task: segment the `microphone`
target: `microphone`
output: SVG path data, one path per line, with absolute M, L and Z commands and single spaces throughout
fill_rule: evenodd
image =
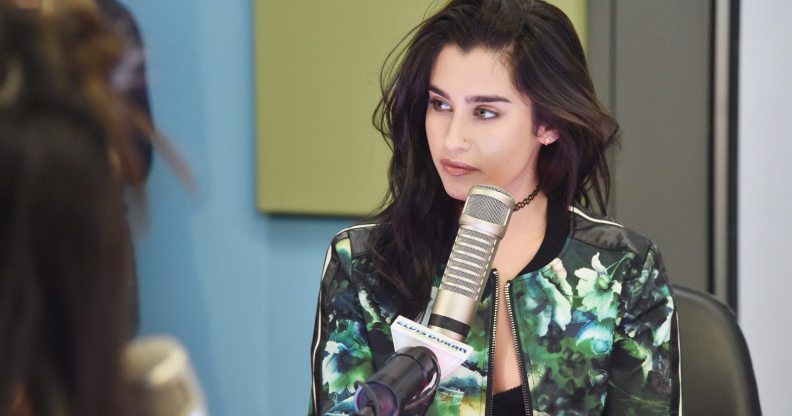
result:
M 138 339 L 128 345 L 124 353 L 124 361 L 127 379 L 130 383 L 139 408 L 137 414 L 144 416 L 208 416 L 205 401 L 199 382 L 190 364 L 189 357 L 183 346 L 174 338 L 167 336 L 150 336 Z
M 460 218 L 460 226 L 426 327 L 400 315 L 392 324 L 391 329 L 396 352 L 380 370 L 363 383 L 358 383 L 355 399 L 357 415 L 382 415 L 397 416 L 400 410 L 422 402 L 425 398 L 433 394 L 441 378 L 446 376 L 465 361 L 472 351 L 471 347 L 464 343 L 490 273 L 499 242 L 504 236 L 515 205 L 513 197 L 503 189 L 489 185 L 476 185 L 470 190 Z M 412 402 L 405 407 L 406 400 Z
M 386 362 L 383 368 L 370 377 L 365 383 L 356 382 L 357 389 L 355 397 L 355 416 L 399 415 L 399 409 L 417 406 L 427 397 L 433 396 L 439 374 L 439 368 L 435 355 L 430 349 L 420 346 L 402 348 L 395 352 Z M 420 397 L 413 399 L 411 405 L 403 406 L 405 400 L 415 397 L 418 391 L 423 393 Z
M 469 324 L 472 320 L 490 273 L 499 242 L 504 236 L 515 205 L 513 197 L 507 192 L 497 187 L 489 185 L 477 185 L 470 190 L 460 220 L 460 227 L 445 269 L 428 324 L 429 328 L 461 342 L 466 339 L 470 328 Z

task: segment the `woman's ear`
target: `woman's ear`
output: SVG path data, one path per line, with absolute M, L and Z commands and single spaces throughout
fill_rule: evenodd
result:
M 544 145 L 548 145 L 553 143 L 558 140 L 559 136 L 558 131 L 555 129 L 550 128 L 545 125 L 541 125 L 537 130 L 536 137 L 540 144 Z

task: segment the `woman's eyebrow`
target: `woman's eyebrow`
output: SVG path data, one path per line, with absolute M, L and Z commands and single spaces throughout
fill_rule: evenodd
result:
M 467 103 L 482 103 L 501 102 L 510 103 L 511 101 L 506 98 L 496 95 L 488 95 L 484 96 L 468 96 L 464 98 Z
M 496 95 L 478 95 L 474 96 L 469 96 L 465 97 L 465 103 L 484 103 L 501 102 L 510 103 L 511 101 L 504 97 Z M 449 95 L 445 92 L 439 88 L 431 84 L 428 89 L 430 91 L 435 93 L 446 99 L 450 99 Z
M 445 92 L 439 88 L 433 85 L 430 85 L 428 89 L 430 91 L 443 97 L 443 98 L 450 99 L 449 95 Z

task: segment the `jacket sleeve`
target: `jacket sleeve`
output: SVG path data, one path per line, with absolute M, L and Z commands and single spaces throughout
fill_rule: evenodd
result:
M 675 304 L 659 252 L 656 247 L 651 246 L 642 262 L 637 261 L 624 282 L 622 295 L 623 311 L 615 333 L 609 389 L 604 413 L 610 415 L 679 415 L 679 390 L 680 382 L 677 322 Z
M 350 250 L 350 240 L 346 238 L 338 239 L 328 248 L 319 295 L 313 340 L 311 348 L 312 388 L 308 415 L 348 415 L 354 410 L 353 401 L 356 381 L 365 381 L 373 372 L 372 355 L 362 308 L 360 304 L 358 292 L 350 278 L 353 267 Z

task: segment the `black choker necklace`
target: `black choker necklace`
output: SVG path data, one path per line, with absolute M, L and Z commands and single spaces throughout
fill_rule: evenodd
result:
M 516 212 L 530 204 L 538 194 L 540 190 L 540 186 L 537 186 L 528 196 L 521 201 L 517 203 L 513 211 L 514 212 Z

